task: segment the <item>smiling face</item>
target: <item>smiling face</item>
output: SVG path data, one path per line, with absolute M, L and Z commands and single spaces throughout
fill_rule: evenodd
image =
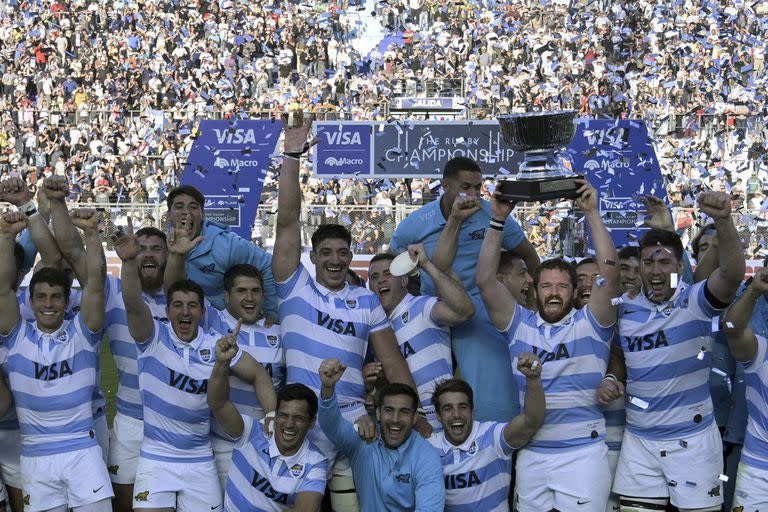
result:
M 640 284 L 639 261 L 634 257 L 624 259 L 620 259 L 619 263 L 621 287 L 623 293 L 625 293 L 636 288 Z
M 385 311 L 389 314 L 401 301 L 405 296 L 407 292 L 407 277 L 397 277 L 392 275 L 389 271 L 391 260 L 386 259 L 374 261 L 369 267 L 369 281 L 371 290 L 377 295 Z
M 445 392 L 440 394 L 439 399 L 438 417 L 443 427 L 446 439 L 453 445 L 461 445 L 469 436 L 471 432 L 474 418 L 472 409 L 469 399 L 465 393 L 459 392 Z
M 175 291 L 166 306 L 166 314 L 171 323 L 174 332 L 181 341 L 188 342 L 193 340 L 197 337 L 199 325 L 204 315 L 204 308 L 197 293 L 189 291 Z
M 524 305 L 527 303 L 527 295 L 529 288 L 532 284 L 532 279 L 529 274 L 526 263 L 522 259 L 514 258 L 511 263 L 501 272 L 497 274 L 497 280 L 503 284 L 511 294 L 517 303 Z
M 672 248 L 664 246 L 648 246 L 641 249 L 640 273 L 644 292 L 653 303 L 661 303 L 671 298 L 676 289 L 672 286 L 672 274 L 680 276 L 682 272 L 682 262 L 676 258 Z
M 337 238 L 327 238 L 319 243 L 316 250 L 310 251 L 310 258 L 315 267 L 317 281 L 330 290 L 341 290 L 346 284 L 346 274 L 353 256 L 348 243 L 345 240 Z
M 301 446 L 305 438 L 308 431 L 314 427 L 315 423 L 315 419 L 310 417 L 309 408 L 306 400 L 288 400 L 286 401 L 281 401 L 276 413 L 275 422 L 275 441 L 282 455 L 287 456 L 295 454 Z
M 416 409 L 414 405 L 413 400 L 410 396 L 404 394 L 386 395 L 381 405 L 377 410 L 376 414 L 380 424 L 381 435 L 387 448 L 396 449 L 406 441 L 411 433 L 416 420 Z
M 227 310 L 234 318 L 241 318 L 244 324 L 255 324 L 261 317 L 261 312 L 264 297 L 262 283 L 258 278 L 247 276 L 237 276 L 230 291 L 224 291 L 224 299 Z
M 31 296 L 31 305 L 39 329 L 44 332 L 53 332 L 62 325 L 68 302 L 63 287 L 58 285 L 52 285 L 44 282 L 40 282 L 35 285 L 34 290 Z
M 154 235 L 147 236 L 138 236 L 139 250 L 136 260 L 139 266 L 139 275 L 141 282 L 143 291 L 148 292 L 153 292 L 162 288 L 164 271 L 166 265 L 168 252 L 166 243 L 161 237 Z
M 539 313 L 546 322 L 553 323 L 557 322 L 563 318 L 573 309 L 575 298 L 575 290 L 568 273 L 562 270 L 556 269 L 546 269 L 541 271 L 537 288 L 536 287 L 537 305 Z
M 179 228 L 184 227 L 191 238 L 198 236 L 202 229 L 202 225 L 204 218 L 203 207 L 191 196 L 180 192 L 173 200 L 168 213 L 169 221 L 174 227 Z
M 592 288 L 595 281 L 599 274 L 599 270 L 597 264 L 593 262 L 591 263 L 586 263 L 577 267 L 577 287 L 576 304 L 580 309 L 590 302 Z

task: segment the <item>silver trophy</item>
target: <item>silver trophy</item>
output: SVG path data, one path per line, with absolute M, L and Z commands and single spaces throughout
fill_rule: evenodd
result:
M 501 198 L 508 201 L 521 202 L 519 201 L 534 202 L 555 199 L 573 199 L 577 197 L 576 191 L 579 187 L 574 180 L 584 177 L 575 174 L 564 166 L 564 159 L 568 159 L 567 152 L 562 151 L 571 141 L 575 133 L 574 120 L 577 112 L 573 110 L 511 114 L 498 116 L 502 138 L 513 150 L 524 153 L 524 160 L 516 176 L 497 177 L 497 188 L 501 193 Z

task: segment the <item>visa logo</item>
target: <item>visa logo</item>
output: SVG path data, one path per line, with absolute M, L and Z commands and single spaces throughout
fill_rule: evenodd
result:
M 359 132 L 328 131 L 324 131 L 325 136 L 326 134 L 327 143 L 333 145 L 361 145 L 361 137 Z
M 214 129 L 217 141 L 220 144 L 247 144 L 256 142 L 256 138 L 255 131 L 250 129 Z

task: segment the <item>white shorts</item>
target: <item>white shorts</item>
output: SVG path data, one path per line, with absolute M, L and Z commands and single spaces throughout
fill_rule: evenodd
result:
M 604 442 L 600 442 L 582 448 L 554 453 L 542 453 L 527 449 L 520 450 L 517 456 L 516 471 L 515 501 L 518 512 L 540 512 L 555 509 L 563 511 L 596 512 L 605 512 L 610 490 L 610 473 L 607 455 L 608 449 Z
M 708 428 L 701 432 L 674 440 L 650 440 L 639 437 L 626 430 L 622 442 L 622 449 L 614 481 L 613 492 L 623 496 L 652 498 L 669 496 L 671 503 L 677 507 L 694 508 L 706 508 L 715 507 L 723 503 L 722 482 L 718 479 L 723 470 L 722 445 L 721 436 L 714 422 Z
M 0 473 L 6 485 L 18 489 L 22 488 L 20 461 L 21 439 L 20 430 L 0 430 Z
M 234 445 L 234 441 L 230 441 L 211 435 L 211 443 L 213 448 L 215 460 L 219 480 L 223 493 L 225 489 L 228 473 L 232 463 L 232 457 Z
M 134 490 L 133 508 L 173 508 L 178 512 L 220 511 L 223 504 L 223 497 L 214 461 L 188 463 L 160 461 L 139 457 Z
M 143 440 L 143 421 L 117 412 L 114 418 L 112 430 L 110 434 L 108 464 L 111 481 L 115 484 L 130 485 L 134 483 L 141 445 Z
M 331 441 L 326 437 L 321 428 L 319 418 L 315 427 L 308 432 L 308 437 L 321 451 L 327 458 L 329 462 L 328 469 L 328 478 L 330 479 L 332 475 L 345 476 L 352 476 L 352 471 L 350 462 L 346 456 L 338 451 Z M 344 419 L 352 423 L 358 418 L 367 414 L 364 405 L 362 403 L 340 408 Z
M 610 475 L 610 481 L 612 482 L 615 475 L 616 469 L 620 455 L 620 450 L 609 450 L 607 456 L 609 465 Z M 616 493 L 610 492 L 609 499 L 606 508 L 606 512 L 614 512 L 620 510 L 619 501 L 619 497 Z
M 745 512 L 751 512 L 761 510 L 768 510 L 768 470 L 758 468 L 743 463 L 739 463 L 732 506 L 734 510 L 742 510 Z
M 109 445 L 109 431 L 106 416 L 105 414 L 94 418 L 94 429 L 97 442 L 101 449 L 104 463 L 106 465 L 108 461 Z
M 113 497 L 112 486 L 102 457 L 101 450 L 98 446 L 54 455 L 29 457 L 21 456 L 22 487 L 25 500 L 25 512 L 42 511 L 65 505 L 71 508 L 83 506 Z

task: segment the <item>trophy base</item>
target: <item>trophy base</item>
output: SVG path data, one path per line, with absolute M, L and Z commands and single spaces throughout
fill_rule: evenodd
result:
M 579 196 L 575 191 L 580 187 L 575 180 L 585 178 L 576 174 L 575 176 L 560 177 L 554 178 L 544 178 L 533 180 L 499 180 L 497 183 L 497 189 L 501 194 L 501 199 L 512 202 L 539 202 L 556 199 L 574 199 Z

